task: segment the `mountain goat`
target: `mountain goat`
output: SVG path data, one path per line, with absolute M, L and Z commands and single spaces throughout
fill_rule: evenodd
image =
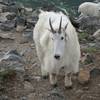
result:
M 90 16 L 95 16 L 100 17 L 100 3 L 95 3 L 89 2 L 85 2 L 81 4 L 78 9 L 78 12 L 81 12 L 81 15 Z
M 68 17 L 66 16 L 61 12 L 52 12 L 42 11 L 39 16 L 39 19 L 36 25 L 35 26 L 33 33 L 33 37 L 36 47 L 37 54 L 40 62 L 41 64 L 41 70 L 42 76 L 50 75 L 49 76 L 51 85 L 55 86 L 57 82 L 57 75 L 58 75 L 61 68 L 64 67 L 65 69 L 65 85 L 66 87 L 70 87 L 72 86 L 71 75 L 73 73 L 77 73 L 79 70 L 80 51 L 80 48 L 78 40 L 77 34 Z

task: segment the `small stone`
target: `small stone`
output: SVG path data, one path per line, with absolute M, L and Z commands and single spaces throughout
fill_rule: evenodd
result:
M 31 93 L 27 96 L 27 100 L 34 100 L 34 98 L 36 94 L 35 93 Z
M 83 95 L 83 90 L 80 89 L 76 91 L 75 94 L 77 97 L 81 97 L 82 93 Z
M 17 16 L 16 18 L 16 22 L 18 26 L 25 26 L 26 22 L 26 18 L 25 17 Z
M 0 100 L 9 100 L 8 97 L 9 96 L 3 95 L 1 97 L 0 95 Z
M 20 40 L 20 44 L 28 43 L 29 42 L 27 38 L 23 38 Z
M 24 89 L 27 91 L 33 91 L 34 90 L 32 84 L 30 82 L 26 81 L 24 83 Z
M 60 92 L 62 91 L 60 91 L 56 88 L 54 88 L 48 96 L 56 96 L 63 99 L 64 97 L 64 95 Z
M 89 90 L 89 87 L 83 87 L 83 90 Z
M 23 37 L 28 39 L 29 41 L 33 40 L 33 34 L 32 30 L 28 29 L 30 30 L 27 29 L 27 31 L 26 29 L 22 35 Z
M 80 89 L 76 91 L 76 94 L 80 94 L 83 93 L 83 90 Z
M 34 10 L 31 8 L 26 8 L 24 9 L 28 12 L 32 12 Z
M 94 38 L 98 40 L 100 40 L 100 29 L 98 29 L 93 35 Z
M 84 69 L 80 69 L 80 71 L 78 77 L 78 82 L 83 85 L 89 82 L 90 78 L 90 72 L 88 70 Z
M 31 78 L 34 79 L 38 81 L 40 81 L 41 77 L 39 76 L 35 76 Z
M 27 100 L 27 97 L 23 96 L 22 98 L 21 96 L 21 100 Z
M 0 24 L 0 29 L 3 31 L 10 31 L 14 29 L 15 27 L 15 21 L 10 21 L 8 20 Z
M 9 20 L 13 20 L 16 16 L 16 14 L 14 13 L 10 13 L 5 17 Z
M 100 76 L 100 69 L 98 68 L 93 68 L 90 72 L 91 77 L 94 78 L 98 76 Z
M 27 28 L 25 26 L 21 25 L 17 25 L 16 30 L 18 32 L 22 32 Z
M 0 62 L 5 61 L 3 60 L 8 61 L 6 60 L 13 61 L 20 61 L 18 62 L 22 61 L 23 62 L 21 57 L 19 53 L 15 50 L 11 50 L 6 53 L 5 54 L 0 60 Z
M 14 34 L 11 32 L 6 32 L 8 33 L 4 32 L 0 32 L 0 39 L 3 40 L 7 40 L 5 39 L 10 40 L 14 40 L 15 38 Z

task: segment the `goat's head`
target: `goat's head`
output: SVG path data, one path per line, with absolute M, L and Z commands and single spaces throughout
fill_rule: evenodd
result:
M 65 30 L 66 30 L 68 24 L 67 23 L 63 29 L 62 26 L 62 18 L 61 16 L 59 27 L 58 29 L 54 29 L 51 22 L 51 19 L 49 19 L 50 30 L 51 34 L 50 33 L 50 38 L 53 44 L 53 54 L 54 58 L 58 60 L 63 56 L 64 52 L 65 45 L 66 39 L 66 34 Z

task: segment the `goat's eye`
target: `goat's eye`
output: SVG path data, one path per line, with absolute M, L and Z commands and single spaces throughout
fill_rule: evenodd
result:
M 63 38 L 65 37 L 61 37 L 61 40 L 65 39 Z

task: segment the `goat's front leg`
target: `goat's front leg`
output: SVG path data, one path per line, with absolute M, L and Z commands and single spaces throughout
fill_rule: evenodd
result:
M 65 74 L 65 87 L 68 88 L 72 88 L 72 80 L 71 79 L 72 73 L 69 73 Z
M 51 73 L 50 75 L 49 73 L 50 82 L 53 87 L 56 87 L 57 85 L 57 74 L 53 73 Z
M 48 74 L 43 65 L 41 65 L 41 69 L 42 77 L 43 79 L 47 79 L 48 78 Z

